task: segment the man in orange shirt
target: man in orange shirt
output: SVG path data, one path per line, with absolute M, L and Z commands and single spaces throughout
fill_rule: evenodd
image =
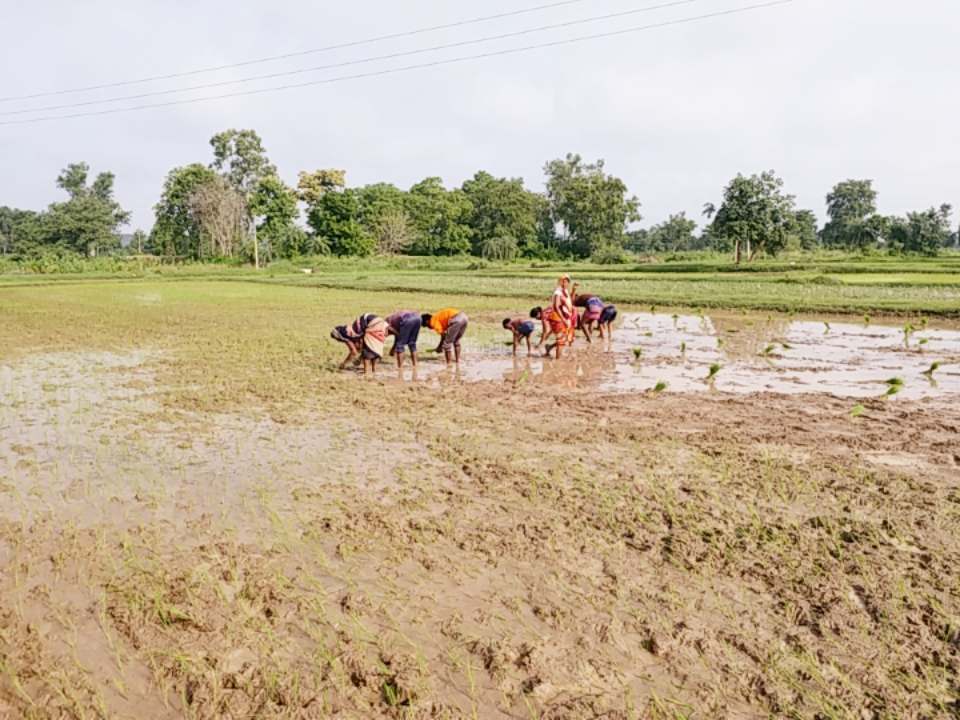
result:
M 459 364 L 461 356 L 461 347 L 460 342 L 464 335 L 468 324 L 468 317 L 456 308 L 447 308 L 434 315 L 426 314 L 422 315 L 422 325 L 431 328 L 441 336 L 437 350 L 438 354 L 442 347 L 447 365 L 454 361 Z

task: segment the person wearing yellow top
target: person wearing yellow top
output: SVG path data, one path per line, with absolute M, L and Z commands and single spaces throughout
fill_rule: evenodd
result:
M 437 354 L 443 349 L 446 362 L 448 365 L 453 362 L 459 364 L 461 357 L 461 347 L 460 343 L 467 329 L 468 319 L 464 313 L 454 308 L 447 308 L 433 315 L 427 314 L 422 315 L 422 326 L 431 328 L 440 335 L 440 342 L 437 348 Z

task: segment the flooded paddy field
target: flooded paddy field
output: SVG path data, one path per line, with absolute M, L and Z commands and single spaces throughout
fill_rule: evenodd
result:
M 406 381 L 437 379 L 465 381 L 499 380 L 610 392 L 649 392 L 662 382 L 667 384 L 666 391 L 687 393 L 718 392 L 732 393 L 821 394 L 860 399 L 888 395 L 891 380 L 898 379 L 896 395 L 901 399 L 944 398 L 960 395 L 960 325 L 944 319 L 888 324 L 884 320 L 854 323 L 847 317 L 797 318 L 782 314 L 707 313 L 699 316 L 667 313 L 623 313 L 611 341 L 587 343 L 582 335 L 561 362 L 528 353 L 523 346 L 515 357 L 501 345 L 475 344 L 458 373 L 439 374 L 441 364 L 427 360 L 415 375 L 411 366 L 399 374 L 387 364 L 381 374 Z M 710 367 L 719 366 L 713 378 Z
M 955 328 L 937 319 L 904 336 L 902 323 L 741 313 L 679 316 L 626 311 L 610 346 L 577 344 L 568 360 L 512 359 L 499 327 L 503 301 L 408 295 L 395 302 L 425 309 L 455 303 L 472 317 L 470 354 L 458 377 L 428 359 L 415 383 L 386 366 L 375 381 L 326 370 L 342 357 L 325 334 L 361 305 L 385 312 L 383 297 L 369 293 L 189 283 L 19 290 L 2 298 L 0 331 L 0 717 L 262 718 L 579 718 L 952 717 L 960 707 L 960 459 Z M 903 379 L 902 391 L 887 397 L 891 375 Z M 722 365 L 712 384 L 703 382 L 713 364 Z

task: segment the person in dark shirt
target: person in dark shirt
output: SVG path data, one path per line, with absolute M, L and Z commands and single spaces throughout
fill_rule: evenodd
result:
M 398 367 L 403 368 L 403 359 L 405 350 L 409 350 L 413 366 L 417 367 L 418 357 L 417 343 L 422 324 L 421 314 L 408 310 L 401 310 L 386 318 L 387 328 L 387 334 L 396 337 L 393 347 L 390 352 L 390 356 L 396 356 Z
M 513 355 L 516 355 L 518 346 L 522 340 L 526 340 L 528 354 L 532 354 L 532 350 L 531 337 L 535 331 L 536 326 L 533 321 L 522 318 L 512 319 L 508 318 L 503 320 L 503 328 L 509 330 L 513 333 Z
M 598 296 L 590 294 L 575 295 L 573 301 L 574 306 L 585 309 L 580 319 L 580 328 L 588 342 L 592 342 L 593 325 L 596 324 L 602 339 L 603 331 L 600 322 L 604 307 L 604 303 Z
M 617 308 L 613 305 L 608 305 L 603 308 L 598 326 L 601 339 L 604 339 L 604 329 L 606 329 L 606 337 L 608 340 L 612 338 L 612 331 L 613 323 L 616 319 L 618 315 Z

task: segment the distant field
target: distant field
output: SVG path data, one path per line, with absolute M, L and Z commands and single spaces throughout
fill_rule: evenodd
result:
M 534 303 L 547 301 L 559 273 L 570 273 L 585 292 L 597 294 L 608 302 L 649 306 L 729 308 L 806 312 L 960 315 L 960 257 L 951 256 L 907 261 L 897 259 L 856 262 L 848 260 L 770 262 L 737 269 L 727 261 L 600 266 L 587 263 L 537 263 L 493 264 L 467 259 L 409 258 L 344 260 L 325 259 L 306 260 L 298 264 L 283 262 L 261 270 L 215 266 L 143 266 L 128 262 L 115 270 L 75 274 L 0 274 L 0 287 L 97 281 L 191 280 L 259 282 L 306 287 L 320 287 L 381 292 L 419 292 L 481 297 L 511 297 L 528 299 Z

